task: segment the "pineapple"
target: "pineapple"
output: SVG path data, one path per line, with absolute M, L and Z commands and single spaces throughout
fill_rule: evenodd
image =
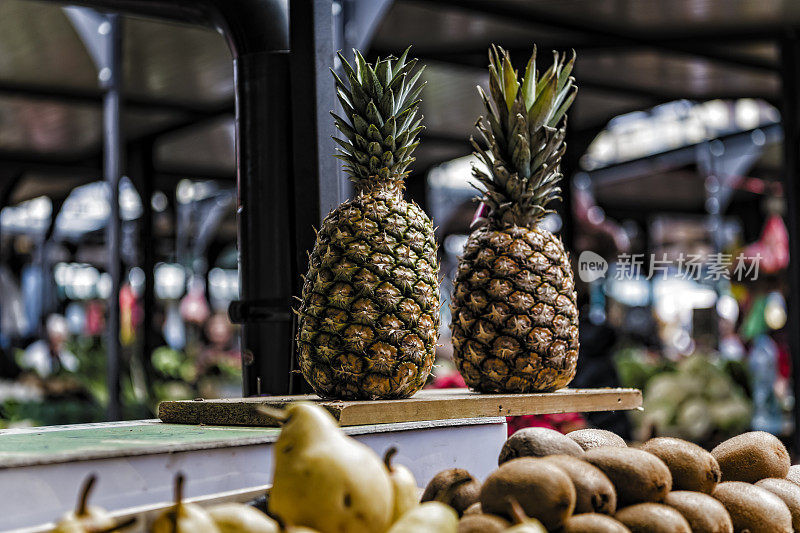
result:
M 452 302 L 452 335 L 456 365 L 469 386 L 477 391 L 516 393 L 556 390 L 567 385 L 575 375 L 578 352 L 578 314 L 573 276 L 568 256 L 560 239 L 538 225 L 548 211 L 547 204 L 559 196 L 560 160 L 565 150 L 565 114 L 574 99 L 577 90 L 570 75 L 575 57 L 568 60 L 556 53 L 553 65 L 537 80 L 535 47 L 521 81 L 512 66 L 508 52 L 493 46 L 489 54 L 490 98 L 478 87 L 488 115 L 479 119 L 476 125 L 483 139 L 483 148 L 471 138 L 476 155 L 488 168 L 489 174 L 473 167 L 473 176 L 486 188 L 481 201 L 488 207 L 487 223 L 470 235 L 458 267 Z
M 408 49 L 399 59 L 391 57 L 368 64 L 357 50 L 355 69 L 339 54 L 350 87 L 334 73 L 338 97 L 344 110 L 344 118 L 332 113 L 337 127 L 347 140 L 335 139 L 340 146 L 338 157 L 346 163 L 344 167 L 355 185 L 355 198 L 343 203 L 325 218 L 318 233 L 303 287 L 299 318 L 298 347 L 300 370 L 318 395 L 343 399 L 377 399 L 410 397 L 424 385 L 433 365 L 439 326 L 439 304 L 437 248 L 432 222 L 418 205 L 403 200 L 404 182 L 422 126 L 417 116 L 422 85 L 417 83 L 423 69 L 414 70 L 417 60 L 407 60 Z

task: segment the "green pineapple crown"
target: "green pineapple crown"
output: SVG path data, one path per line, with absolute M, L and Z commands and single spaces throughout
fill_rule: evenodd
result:
M 563 177 L 558 166 L 565 149 L 566 112 L 574 100 L 577 89 L 570 74 L 574 65 L 575 53 L 569 58 L 554 51 L 554 62 L 541 77 L 536 70 L 536 49 L 535 45 L 521 81 L 512 66 L 509 52 L 493 45 L 489 51 L 490 99 L 479 85 L 478 89 L 486 110 L 486 116 L 479 118 L 476 124 L 485 146 L 481 147 L 474 139 L 470 139 L 476 155 L 489 169 L 489 174 L 473 167 L 473 175 L 485 188 L 482 200 L 489 208 L 489 221 L 502 226 L 513 225 L 532 227 L 550 210 L 546 208 L 549 202 L 560 197 L 559 180 Z
M 344 169 L 355 183 L 359 193 L 371 190 L 378 184 L 402 191 L 403 180 L 409 172 L 407 168 L 414 160 L 412 153 L 418 145 L 417 137 L 424 128 L 416 117 L 421 101 L 418 97 L 425 83 L 417 84 L 424 67 L 414 70 L 417 59 L 406 60 L 410 47 L 398 58 L 391 56 L 382 60 L 378 58 L 374 64 L 367 63 L 359 51 L 355 50 L 355 69 L 338 53 L 349 88 L 332 69 L 337 89 L 337 95 L 344 111 L 345 118 L 331 112 L 338 128 L 347 139 L 333 138 L 339 145 L 337 157 L 345 162 Z

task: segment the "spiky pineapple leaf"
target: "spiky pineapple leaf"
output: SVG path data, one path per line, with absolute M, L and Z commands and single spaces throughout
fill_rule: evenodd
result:
M 567 112 L 574 100 L 577 89 L 571 76 L 575 59 L 574 50 L 571 57 L 554 52 L 553 64 L 540 76 L 536 70 L 536 47 L 527 63 L 522 78 L 514 69 L 508 51 L 493 45 L 489 51 L 489 94 L 479 87 L 479 94 L 486 110 L 485 115 L 475 123 L 483 143 L 471 139 L 476 155 L 491 171 L 487 174 L 474 168 L 473 174 L 485 187 L 483 200 L 490 208 L 489 218 L 503 224 L 534 225 L 548 210 L 546 206 L 560 195 L 558 183 L 562 176 L 559 171 L 559 164 L 565 150 L 564 139 Z
M 526 111 L 531 108 L 535 100 L 536 92 L 535 94 L 536 84 L 536 46 L 534 45 L 532 54 L 527 64 L 522 86 L 522 93 L 524 100 Z
M 345 162 L 344 169 L 357 182 L 359 190 L 367 190 L 375 183 L 387 180 L 397 186 L 405 175 L 408 167 L 414 159 L 411 154 L 418 143 L 416 139 L 423 128 L 420 124 L 421 118 L 417 118 L 420 102 L 419 96 L 425 84 L 419 82 L 423 68 L 417 68 L 417 59 L 408 59 L 409 48 L 399 58 L 389 57 L 368 63 L 360 51 L 354 50 L 354 63 L 349 63 L 339 51 L 338 55 L 343 77 L 332 71 L 337 91 L 337 98 L 343 109 L 343 116 L 332 113 L 336 126 L 348 140 L 337 139 L 337 157 Z

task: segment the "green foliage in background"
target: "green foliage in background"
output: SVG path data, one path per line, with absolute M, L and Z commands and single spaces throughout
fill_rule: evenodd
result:
M 676 363 L 652 356 L 640 349 L 626 349 L 616 353 L 615 360 L 620 377 L 624 385 L 639 388 L 643 391 L 644 411 L 632 413 L 638 437 L 642 439 L 652 436 L 672 436 L 706 444 L 749 429 L 752 412 L 752 406 L 747 390 L 742 384 L 747 382 L 747 370 L 740 362 L 726 362 L 711 354 L 695 354 Z

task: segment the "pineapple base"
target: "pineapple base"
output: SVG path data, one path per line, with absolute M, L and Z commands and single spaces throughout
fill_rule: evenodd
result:
M 319 396 L 340 399 L 388 399 L 409 397 L 423 387 L 433 365 L 439 326 L 438 260 L 433 224 L 417 204 L 405 202 L 397 193 L 363 193 L 342 204 L 325 218 L 318 233 L 304 285 L 299 316 L 298 351 L 300 371 Z
M 578 356 L 578 313 L 573 275 L 567 254 L 560 239 L 544 230 L 513 226 L 498 228 L 486 226 L 473 232 L 469 238 L 459 265 L 453 296 L 451 329 L 456 366 L 470 388 L 486 393 L 514 393 L 549 392 L 567 386 L 575 376 Z

